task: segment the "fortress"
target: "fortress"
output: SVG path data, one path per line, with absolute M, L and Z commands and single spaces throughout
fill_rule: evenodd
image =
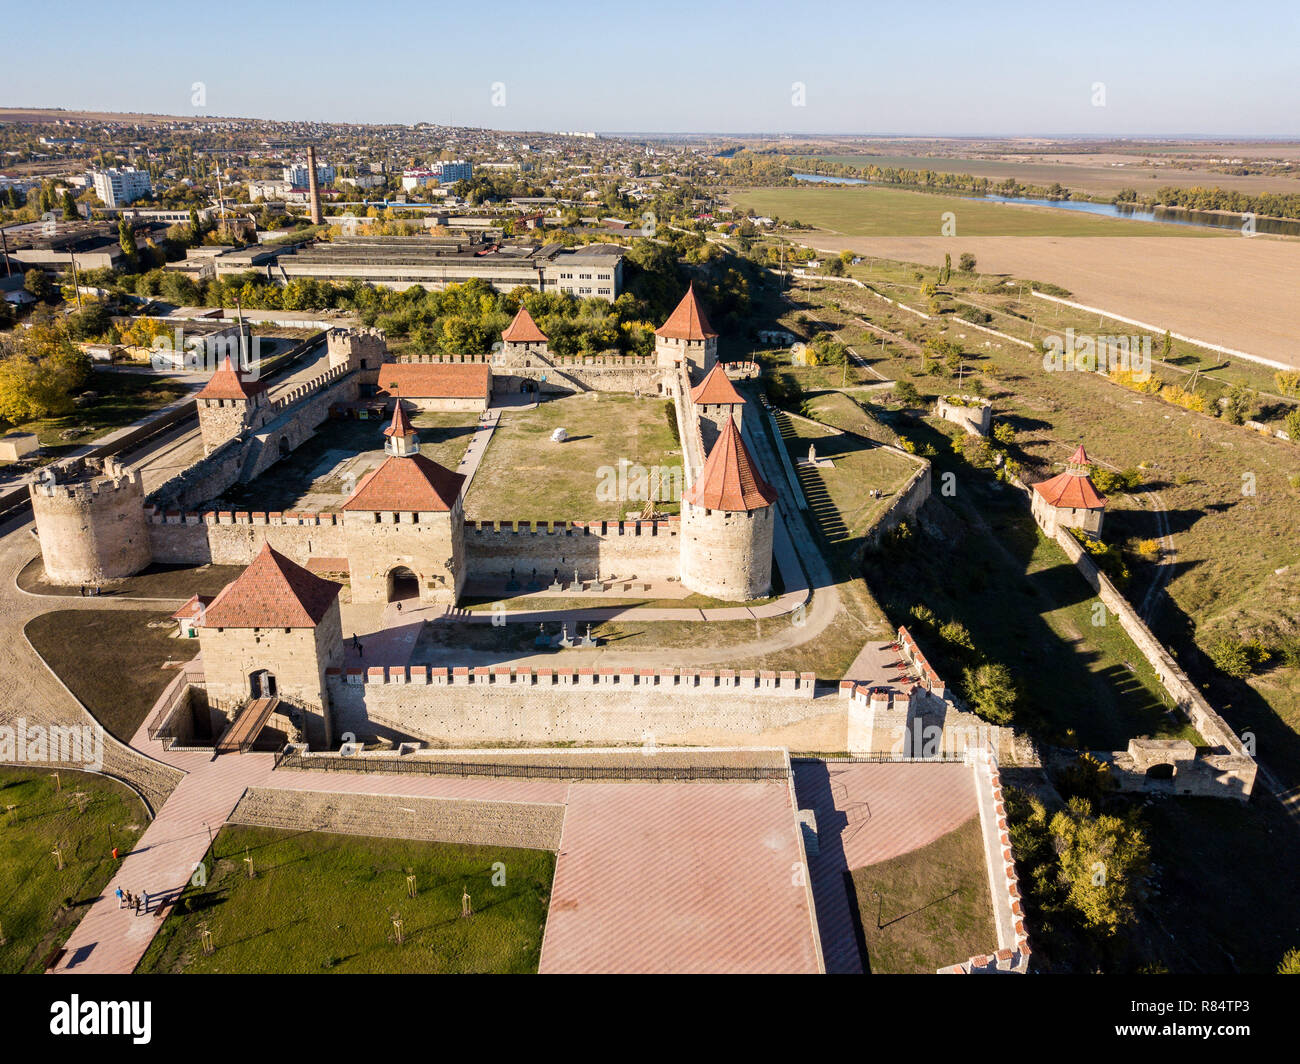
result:
M 322 375 L 272 401 L 266 386 L 226 362 L 195 397 L 205 457 L 144 499 L 138 477 L 113 462 L 75 461 L 56 465 L 30 488 L 48 579 L 61 585 L 95 584 L 137 573 L 152 563 L 250 565 L 265 543 L 303 566 L 313 557 L 346 558 L 353 602 L 383 602 L 402 597 L 398 581 L 413 577 L 421 603 L 457 604 L 467 579 L 524 570 L 555 578 L 577 571 L 586 579 L 678 580 L 691 591 L 736 602 L 763 598 L 771 588 L 774 489 L 760 476 L 741 435 L 743 401 L 717 361 L 717 339 L 692 288 L 657 334 L 653 365 L 634 357 L 624 365 L 567 365 L 549 355 L 545 336 L 522 307 L 488 363 L 395 363 L 377 329 L 334 329 L 327 334 L 328 368 Z M 551 394 L 601 390 L 663 395 L 675 401 L 683 456 L 682 516 L 654 521 L 571 523 L 535 527 L 504 521 L 471 524 L 463 515 L 463 476 L 423 455 L 407 411 L 482 409 L 491 393 L 530 390 Z M 334 409 L 370 398 L 392 409 L 384 462 L 361 481 L 338 509 L 290 512 L 201 508 L 230 488 L 249 483 L 309 439 Z M 421 369 L 418 378 L 398 370 Z

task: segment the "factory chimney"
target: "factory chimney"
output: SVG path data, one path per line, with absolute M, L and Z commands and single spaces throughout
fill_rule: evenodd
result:
M 317 167 L 314 146 L 308 146 L 306 150 L 307 160 L 309 197 L 310 201 L 310 215 L 312 223 L 316 225 L 323 224 L 323 218 L 317 174 Z

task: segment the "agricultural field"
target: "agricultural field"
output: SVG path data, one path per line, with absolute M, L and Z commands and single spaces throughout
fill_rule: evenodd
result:
M 1185 238 L 1201 232 L 1188 227 L 1109 218 L 1035 205 L 988 202 L 975 198 L 925 193 L 874 186 L 798 187 L 736 189 L 728 195 L 732 204 L 787 221 L 796 220 L 842 238 L 941 237 L 945 211 L 956 215 L 956 233 L 961 236 L 1072 237 L 1136 237 Z M 794 238 L 806 240 L 814 234 L 794 234 Z
M 544 401 L 537 407 L 504 410 L 465 501 L 468 519 L 512 521 L 621 520 L 644 507 L 644 499 L 630 497 L 637 483 L 631 471 L 622 479 L 630 496 L 619 499 L 619 463 L 623 461 L 648 471 L 664 468 L 680 470 L 682 460 L 669 404 L 660 399 L 593 392 Z M 680 503 L 671 497 L 655 505 L 660 512 L 677 513 Z M 565 442 L 553 442 L 550 435 L 561 427 L 568 433 Z
M 136 972 L 158 974 L 203 973 L 534 973 L 538 965 L 555 859 L 550 852 L 437 843 L 226 825 L 205 860 L 211 870 L 204 887 L 188 886 L 141 960 Z M 491 882 L 497 861 L 505 865 L 505 885 Z M 473 915 L 462 918 L 462 892 L 470 893 Z M 205 954 L 199 934 L 204 928 L 211 934 L 212 952 Z M 395 914 L 402 920 L 401 942 L 392 921 Z M 408 894 L 409 875 L 415 876 L 416 896 Z M 251 859 L 254 875 L 249 877 L 245 857 Z

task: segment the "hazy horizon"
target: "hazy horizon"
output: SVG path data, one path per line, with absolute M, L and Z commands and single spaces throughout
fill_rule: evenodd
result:
M 1044 10 L 1024 4 L 922 11 L 836 0 L 807 4 L 702 5 L 672 0 L 644 9 L 606 8 L 573 0 L 545 9 L 505 0 L 487 16 L 437 13 L 403 0 L 374 18 L 357 18 L 354 7 L 326 0 L 310 8 L 278 9 L 232 0 L 214 22 L 209 11 L 157 5 L 126 9 L 123 19 L 103 23 L 102 8 L 83 3 L 17 7 L 8 18 L 12 46 L 0 79 L 0 99 L 27 101 L 15 107 L 365 124 L 439 124 L 513 131 L 638 132 L 643 135 L 1294 139 L 1300 98 L 1295 56 L 1300 53 L 1300 11 L 1274 0 L 1244 0 L 1233 9 L 1233 25 L 1257 27 L 1248 35 L 1220 28 L 1222 9 L 1203 0 L 1138 6 L 1106 0 L 1081 11 Z M 94 33 L 63 32 L 80 21 Z M 193 104 L 195 83 L 202 84 L 203 105 Z

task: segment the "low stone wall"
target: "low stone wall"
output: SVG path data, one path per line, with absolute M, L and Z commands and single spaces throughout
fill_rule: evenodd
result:
M 563 805 L 381 795 L 273 788 L 250 788 L 245 792 L 228 819 L 230 823 L 302 831 L 316 831 L 474 845 L 558 851 L 565 809 Z
M 929 498 L 931 493 L 931 464 L 925 459 L 924 464 L 908 481 L 890 503 L 889 507 L 877 520 L 865 538 L 859 554 L 868 548 L 878 546 L 881 538 L 905 520 L 914 516 Z
M 972 767 L 985 853 L 997 940 L 997 951 L 992 954 L 971 957 L 966 961 L 940 969 L 938 974 L 1011 973 L 1027 973 L 1031 953 L 1024 917 L 1023 902 L 1015 866 L 997 761 L 990 751 L 972 751 L 969 758 Z
M 691 670 L 580 669 L 518 669 L 494 667 L 450 669 L 422 667 L 329 670 L 327 680 L 336 733 L 353 732 L 359 740 L 423 740 L 435 746 L 577 743 L 590 745 L 635 744 L 714 746 L 779 746 L 811 751 L 846 749 L 847 711 L 833 694 L 816 695 L 812 673 Z
M 1080 543 L 1067 531 L 1058 528 L 1054 538 L 1153 668 L 1158 678 L 1177 706 L 1188 718 L 1196 729 L 1211 745 L 1222 748 L 1229 754 L 1240 757 L 1249 756 L 1239 739 L 1225 720 L 1217 713 L 1141 619 L 1133 608 L 1086 552 Z M 1251 790 L 1247 788 L 1244 796 L 1248 796 Z
M 991 426 L 991 404 L 986 401 L 967 396 L 955 396 L 937 398 L 935 409 L 936 416 L 958 425 L 971 435 L 988 436 Z

